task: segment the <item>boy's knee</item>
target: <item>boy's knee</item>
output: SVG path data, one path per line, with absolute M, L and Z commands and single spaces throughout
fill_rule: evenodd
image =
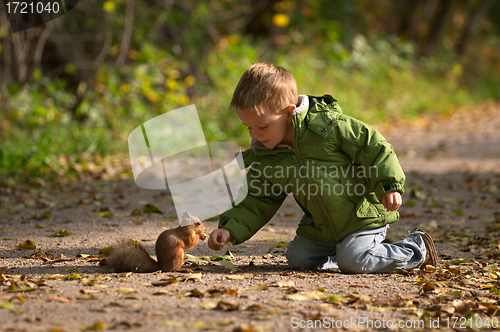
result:
M 291 245 L 286 252 L 286 256 L 289 266 L 293 268 L 305 270 L 318 269 L 320 268 L 315 260 L 311 259 L 311 258 L 307 253 L 302 250 L 297 250 Z
M 344 250 L 340 249 L 337 258 L 337 262 L 340 270 L 344 273 L 367 273 L 367 262 L 370 258 L 371 254 L 369 251 L 357 251 L 352 248 L 344 248 Z
M 365 271 L 363 261 L 359 262 L 358 261 L 359 257 L 347 256 L 337 256 L 337 263 L 342 273 L 353 273 L 351 274 L 360 273 L 365 273 Z
M 286 252 L 286 258 L 290 267 L 300 269 L 304 269 L 303 261 L 304 261 L 303 257 L 299 257 L 301 256 L 299 251 L 295 250 L 293 246 L 289 246 L 288 250 Z

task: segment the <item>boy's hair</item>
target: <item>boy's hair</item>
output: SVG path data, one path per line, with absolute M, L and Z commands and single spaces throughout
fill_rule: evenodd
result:
M 258 115 L 267 114 L 275 114 L 279 112 L 289 105 L 296 105 L 298 101 L 297 86 L 294 76 L 284 68 L 270 64 L 262 63 L 258 63 L 251 66 L 242 76 L 233 94 L 232 100 L 230 104 L 230 109 L 239 110 L 247 108 L 253 109 Z

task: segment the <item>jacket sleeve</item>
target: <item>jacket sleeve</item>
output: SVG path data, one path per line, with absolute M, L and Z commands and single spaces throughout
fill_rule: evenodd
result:
M 272 218 L 287 196 L 284 192 L 277 195 L 271 190 L 272 184 L 268 181 L 261 178 L 261 172 L 258 167 L 259 162 L 251 166 L 246 176 L 247 182 L 246 188 L 240 189 L 238 195 L 238 201 L 241 195 L 246 195 L 244 199 L 238 204 L 221 215 L 219 224 L 219 228 L 225 228 L 237 239 L 235 244 L 239 244 L 249 239 Z
M 362 166 L 368 179 L 370 186 L 380 201 L 382 196 L 386 193 L 392 191 L 398 191 L 402 194 L 404 190 L 405 175 L 399 163 L 396 155 L 391 144 L 389 144 L 383 136 L 370 126 L 360 121 L 344 115 L 338 122 L 338 130 L 341 148 L 344 151 L 350 156 L 355 163 Z

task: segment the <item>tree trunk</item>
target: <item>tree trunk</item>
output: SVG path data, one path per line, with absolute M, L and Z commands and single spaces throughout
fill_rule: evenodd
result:
M 431 26 L 430 32 L 427 39 L 423 53 L 428 56 L 432 54 L 438 41 L 446 20 L 451 11 L 451 9 L 455 0 L 441 0 L 439 9 Z
M 116 65 L 120 66 L 124 65 L 130 48 L 130 44 L 132 40 L 134 21 L 134 0 L 128 0 L 126 7 L 125 20 L 124 29 L 120 45 L 120 49 L 119 54 L 116 61 Z
M 416 40 L 416 34 L 415 27 L 416 29 L 415 15 L 416 9 L 420 6 L 421 2 L 420 0 L 406 0 L 404 3 L 405 9 L 404 7 L 404 12 L 402 18 L 400 28 L 400 35 L 404 36 L 408 39 L 412 40 Z
M 472 35 L 475 31 L 479 23 L 487 12 L 488 7 L 492 4 L 492 0 L 482 0 L 474 12 L 469 18 L 462 35 L 460 40 L 457 45 L 456 50 L 458 56 L 464 54 L 469 40 Z

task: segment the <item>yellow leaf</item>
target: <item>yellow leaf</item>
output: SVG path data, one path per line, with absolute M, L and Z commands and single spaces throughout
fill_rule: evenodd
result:
M 251 287 L 245 289 L 247 290 L 267 290 L 269 289 L 267 285 L 263 284 L 262 284 L 258 286 L 255 286 Z
M 463 71 L 463 67 L 458 63 L 455 63 L 452 68 L 452 72 L 457 76 L 458 76 L 462 75 Z
M 184 325 L 181 323 L 176 321 L 166 320 L 168 321 L 163 321 L 159 323 L 159 325 L 169 327 L 181 327 Z
M 19 244 L 16 248 L 19 249 L 23 249 L 32 250 L 36 249 L 36 247 L 35 243 L 30 240 L 28 240 Z
M 103 5 L 103 9 L 107 12 L 113 12 L 115 8 L 115 5 L 113 1 L 106 1 Z
M 188 280 L 197 281 L 195 280 L 201 281 L 202 277 L 202 273 L 200 272 L 198 273 L 194 273 L 189 275 L 184 281 L 185 282 L 190 281 Z
M 97 322 L 91 326 L 90 326 L 85 329 L 92 330 L 105 330 L 105 327 L 103 323 L 101 322 Z
M 278 13 L 274 15 L 272 20 L 273 24 L 279 27 L 285 27 L 289 24 L 290 20 L 289 16 L 285 14 L 279 13 Z
M 195 84 L 196 80 L 196 78 L 192 75 L 188 75 L 184 80 L 185 85 L 188 87 L 190 87 Z
M 124 294 L 128 294 L 137 293 L 137 290 L 130 288 L 118 288 L 113 291 Z
M 41 78 L 42 74 L 40 70 L 39 69 L 35 69 L 37 70 L 34 70 L 33 75 L 33 79 L 35 80 L 39 80 Z M 2 45 L 0 43 L 0 54 L 2 50 Z
M 166 81 L 166 85 L 169 89 L 174 91 L 178 89 L 179 87 L 179 85 L 176 80 L 172 78 L 168 78 Z
M 216 308 L 217 306 L 217 304 L 213 302 L 201 302 L 197 305 L 204 309 L 210 310 Z
M 116 44 L 110 48 L 109 53 L 112 56 L 118 54 L 119 50 L 119 46 L 120 45 Z
M 284 296 L 285 299 L 298 301 L 302 301 L 315 300 L 327 298 L 331 295 L 330 294 L 316 290 L 313 291 L 305 293 L 302 293 L 288 294 Z

